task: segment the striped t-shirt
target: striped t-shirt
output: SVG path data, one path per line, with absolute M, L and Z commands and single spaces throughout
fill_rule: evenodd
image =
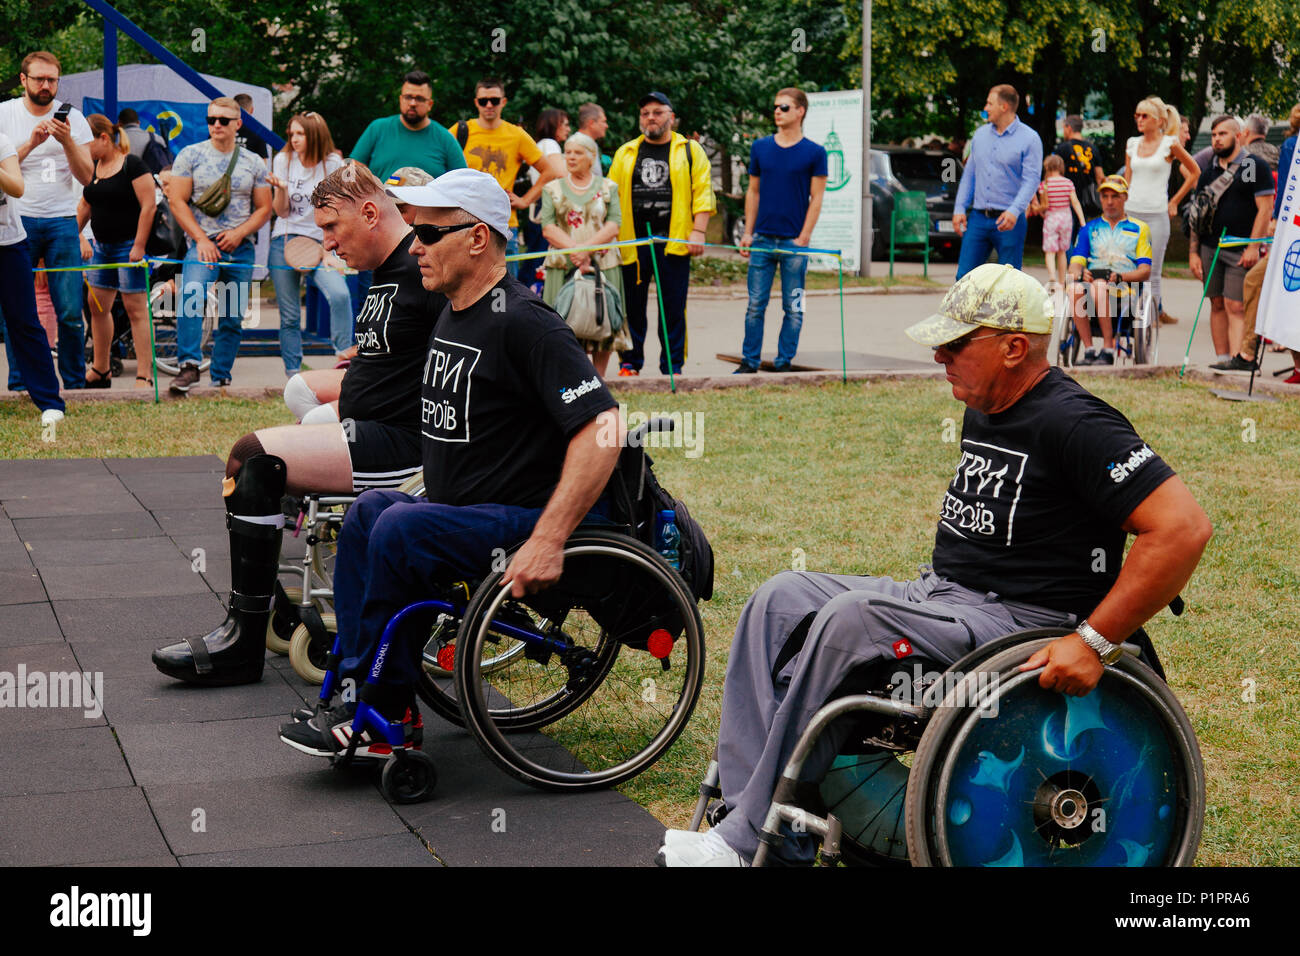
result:
M 1048 212 L 1063 209 L 1069 209 L 1071 204 L 1070 200 L 1075 193 L 1074 184 L 1064 176 L 1055 176 L 1043 180 L 1041 187 L 1046 193 L 1048 197 Z

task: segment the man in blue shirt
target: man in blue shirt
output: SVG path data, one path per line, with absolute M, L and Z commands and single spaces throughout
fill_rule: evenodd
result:
M 777 134 L 760 139 L 752 146 L 745 209 L 746 230 L 740 241 L 740 254 L 750 259 L 747 280 L 749 298 L 739 374 L 757 372 L 760 363 L 764 323 L 772 283 L 778 264 L 781 272 L 783 315 L 774 370 L 788 371 L 796 353 L 803 315 L 803 288 L 808 259 L 803 253 L 783 251 L 807 247 L 820 212 L 828 174 L 826 150 L 802 135 L 802 125 L 808 106 L 807 96 L 798 88 L 787 88 L 776 93 L 774 111 Z
M 985 262 L 991 250 L 996 247 L 999 263 L 1021 268 L 1027 222 L 1024 212 L 1039 186 L 1043 153 L 1041 140 L 1036 132 L 1016 119 L 1019 97 L 1014 87 L 1003 84 L 990 89 L 985 108 L 989 123 L 976 131 L 972 139 L 970 159 L 963 169 L 952 220 L 954 229 L 963 239 L 958 266 L 957 279 Z

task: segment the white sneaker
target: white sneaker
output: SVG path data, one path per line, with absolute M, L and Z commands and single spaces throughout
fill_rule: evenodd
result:
M 65 416 L 64 411 L 54 408 L 43 410 L 41 417 L 41 422 L 42 426 L 48 426 L 64 420 Z
M 695 831 L 668 829 L 664 833 L 663 847 L 685 845 L 696 842 L 705 838 L 707 831 Z
M 730 847 L 715 831 L 711 830 L 703 834 L 695 834 L 679 830 L 684 836 L 698 838 L 666 844 L 659 850 L 655 862 L 660 867 L 742 867 L 746 865 L 736 850 Z

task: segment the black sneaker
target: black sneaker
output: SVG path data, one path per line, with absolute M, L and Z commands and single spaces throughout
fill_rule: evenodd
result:
M 226 387 L 232 385 L 232 380 L 229 378 L 213 378 L 211 381 L 211 387 Z
M 1075 364 L 1079 366 L 1090 366 L 1098 364 L 1099 360 L 1098 354 L 1092 349 L 1087 349 L 1082 357 Z
M 282 741 L 300 751 L 314 756 L 334 756 L 346 750 L 352 735 L 352 724 L 356 715 L 356 702 L 348 702 L 320 712 L 310 720 L 281 724 L 279 735 Z M 357 759 L 386 758 L 392 753 L 392 746 L 368 729 L 363 732 L 355 752 Z M 416 707 L 410 706 L 404 716 L 406 749 L 421 749 L 423 741 L 422 717 Z
M 755 367 L 742 362 L 733 372 L 732 374 L 756 374 L 759 369 Z
M 1115 356 L 1114 352 L 1108 349 L 1104 349 L 1098 356 L 1096 364 L 1105 365 L 1115 365 Z
M 1244 359 L 1239 355 L 1233 355 L 1229 360 L 1222 362 L 1215 363 L 1209 366 L 1213 370 L 1222 372 L 1243 373 L 1248 373 L 1254 370 L 1254 363 Z
M 792 371 L 789 363 L 774 363 L 773 367 L 773 371 L 777 373 L 783 373 Z
M 199 383 L 200 377 L 200 370 L 196 364 L 185 364 L 170 385 L 170 391 L 177 394 L 185 394 L 195 385 Z

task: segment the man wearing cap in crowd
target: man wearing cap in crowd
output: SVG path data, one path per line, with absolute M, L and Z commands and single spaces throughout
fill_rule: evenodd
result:
M 1098 190 L 1103 213 L 1081 228 L 1070 254 L 1069 274 L 1072 281 L 1069 286 L 1074 323 L 1086 352 L 1078 365 L 1114 364 L 1114 317 L 1118 314 L 1122 296 L 1129 300 L 1130 315 L 1135 312 L 1133 305 L 1146 289 L 1125 284 L 1148 282 L 1152 266 L 1152 248 L 1147 224 L 1124 214 L 1129 184 L 1121 175 L 1115 174 L 1104 178 Z M 1100 354 L 1092 348 L 1090 314 L 1095 309 L 1104 338 Z
M 497 181 L 485 172 L 452 170 L 423 187 L 389 187 L 393 200 L 418 207 L 411 253 L 417 256 L 425 287 L 449 298 L 430 338 L 422 382 L 421 430 L 427 502 L 393 490 L 366 492 L 348 512 L 340 535 L 333 585 L 341 651 L 340 678 L 363 683 L 386 622 L 406 604 L 433 593 L 437 584 L 484 574 L 497 548 L 507 550 L 524 541 L 507 566 L 504 582 L 518 598 L 560 580 L 564 542 L 586 515 L 604 511 L 598 503 L 619 454 L 618 443 L 599 443 L 600 428 L 617 427 L 617 407 L 570 329 L 559 316 L 506 271 L 505 252 L 511 205 Z M 408 740 L 417 737 L 421 725 L 414 695 L 424 634 L 398 633 L 373 705 L 389 719 L 407 718 Z M 356 703 L 344 701 L 304 721 L 283 725 L 280 739 L 303 752 L 328 756 L 345 746 Z
M 1040 283 L 1010 266 L 987 264 L 972 270 L 949 290 L 936 314 L 906 330 L 911 338 L 930 347 L 965 410 L 960 457 L 940 506 L 932 563 L 914 580 L 786 571 L 764 584 L 749 600 L 739 620 L 727 667 L 717 753 L 727 815 L 707 834 L 669 830 L 656 862 L 671 866 L 739 866 L 752 858 L 777 779 L 813 714 L 863 665 L 901 666 L 911 656 L 951 664 L 975 647 L 1013 631 L 1041 627 L 1075 627 L 1031 658 L 1022 669 L 1043 668 L 1038 681 L 1045 688 L 1081 696 L 1091 691 L 1124 640 L 1174 597 L 1188 581 L 1211 534 L 1210 522 L 1185 485 L 1138 435 L 1125 417 L 1046 362 L 1052 319 L 1052 301 Z M 820 738 L 804 766 L 805 780 L 821 779 L 848 731 L 841 721 Z M 774 850 L 788 862 L 809 862 L 813 849 L 810 839 L 795 837 Z M 1125 561 L 1123 548 L 1128 533 L 1137 535 Z
M 716 209 L 712 186 L 712 167 L 702 146 L 674 131 L 674 111 L 667 95 L 654 91 L 641 98 L 639 105 L 642 135 L 618 148 L 607 176 L 617 184 L 622 211 L 620 241 L 646 237 L 648 231 L 675 241 L 650 245 L 622 247 L 626 320 L 634 348 L 621 353 L 620 376 L 637 376 L 644 363 L 644 343 L 647 333 L 647 305 L 649 285 L 654 280 L 662 301 L 658 335 L 661 344 L 660 373 L 681 374 L 686 349 L 686 309 L 691 257 L 701 255 L 709 218 Z

